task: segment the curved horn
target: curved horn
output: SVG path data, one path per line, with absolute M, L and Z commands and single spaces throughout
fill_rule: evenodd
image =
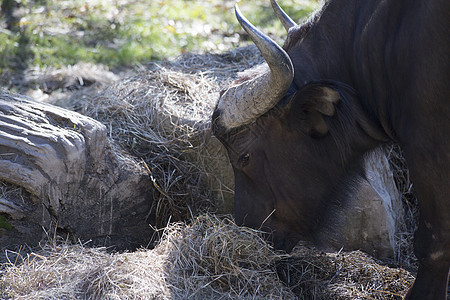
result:
M 264 34 L 248 21 L 242 14 L 237 4 L 236 3 L 235 8 L 236 17 L 243 28 L 249 35 L 252 40 L 260 51 L 274 76 L 278 79 L 276 86 L 281 86 L 286 87 L 285 93 L 289 88 L 293 78 L 293 66 L 290 58 L 286 52 L 275 42 L 270 38 Z
M 236 16 L 240 24 L 249 35 L 261 53 L 270 69 L 255 78 L 245 81 L 239 85 L 229 88 L 221 97 L 215 110 L 221 115 L 216 121 L 228 129 L 251 123 L 257 118 L 265 113 L 276 105 L 285 95 L 289 89 L 294 77 L 294 69 L 291 60 L 286 52 L 275 42 L 256 28 L 242 15 L 237 4 L 235 7 Z
M 297 25 L 283 10 L 278 4 L 276 1 L 277 0 L 271 0 L 271 4 L 273 9 L 275 12 L 275 13 L 287 31 L 292 27 L 297 26 Z

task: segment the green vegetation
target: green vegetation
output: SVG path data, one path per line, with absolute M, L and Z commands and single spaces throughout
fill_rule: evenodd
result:
M 57 67 L 73 64 L 81 61 L 105 64 L 110 67 L 128 66 L 153 59 L 159 59 L 176 56 L 185 51 L 222 51 L 241 43 L 237 32 L 241 32 L 233 12 L 234 1 L 226 0 L 204 0 L 200 1 L 184 0 L 95 0 L 91 1 L 81 0 L 64 1 L 56 0 L 2 0 L 0 23 L 0 74 L 6 70 L 24 69 L 30 66 L 46 66 Z M 273 35 L 282 37 L 285 33 L 280 23 L 275 21 L 269 0 L 241 1 L 240 5 L 242 10 L 251 21 Z M 292 0 L 283 0 L 279 2 L 294 19 L 300 20 L 310 13 L 317 5 L 317 1 L 301 1 L 297 4 Z
M 12 229 L 12 225 L 8 222 L 7 218 L 2 215 L 0 215 L 0 228 L 3 228 L 7 230 L 11 230 Z

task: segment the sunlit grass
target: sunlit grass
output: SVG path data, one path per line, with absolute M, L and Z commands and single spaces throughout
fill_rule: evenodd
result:
M 1 18 L 0 31 L 0 72 L 4 69 L 22 69 L 28 66 L 47 66 L 58 67 L 76 63 L 80 61 L 99 63 L 112 67 L 128 66 L 153 59 L 160 59 L 176 56 L 185 51 L 202 52 L 206 51 L 219 52 L 241 44 L 238 33 L 243 33 L 234 16 L 234 1 L 222 0 L 204 0 L 200 1 L 184 0 L 109 0 L 81 1 L 36 0 L 34 1 L 17 1 L 21 3 L 14 11 L 19 17 L 7 29 L 5 16 Z M 276 22 L 269 0 L 239 2 L 242 11 L 252 22 L 273 36 L 279 36 L 281 42 L 285 34 L 280 22 Z M 300 1 L 296 3 L 292 0 L 284 0 L 279 3 L 290 13 L 294 20 L 299 20 L 310 14 L 317 5 L 317 1 Z

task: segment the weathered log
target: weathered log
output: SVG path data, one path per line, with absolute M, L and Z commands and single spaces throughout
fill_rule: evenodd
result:
M 42 238 L 42 227 L 48 231 L 50 228 L 69 233 L 72 239 L 92 240 L 98 244 L 113 244 L 121 248 L 128 248 L 147 244 L 151 236 L 151 230 L 146 220 L 152 203 L 151 183 L 145 170 L 131 159 L 125 160 L 113 151 L 104 125 L 83 115 L 47 104 L 37 102 L 23 96 L 4 91 L 0 93 L 0 180 L 22 188 L 27 191 L 27 196 L 5 192 L 8 188 L 3 184 L 4 195 L 0 195 L 0 250 L 16 244 L 34 244 Z

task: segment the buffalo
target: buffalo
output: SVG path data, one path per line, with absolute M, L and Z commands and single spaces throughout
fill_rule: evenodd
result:
M 362 163 L 365 153 L 385 143 L 398 143 L 404 153 L 419 202 L 420 216 L 413 249 L 420 264 L 415 282 L 406 295 L 406 299 L 446 299 L 450 261 L 450 89 L 450 69 L 449 62 L 450 47 L 449 0 L 330 0 L 306 23 L 298 25 L 279 7 L 275 0 L 271 0 L 273 9 L 287 31 L 287 39 L 282 48 L 255 27 L 243 16 L 236 4 L 235 10 L 238 21 L 256 45 L 266 62 L 265 67 L 241 79 L 222 93 L 212 116 L 212 131 L 226 148 L 235 174 L 235 219 L 238 224 L 260 229 L 269 233 L 275 248 L 290 251 L 299 240 L 320 241 L 321 231 L 329 220 L 327 212 L 352 185 L 356 176 L 362 176 Z

